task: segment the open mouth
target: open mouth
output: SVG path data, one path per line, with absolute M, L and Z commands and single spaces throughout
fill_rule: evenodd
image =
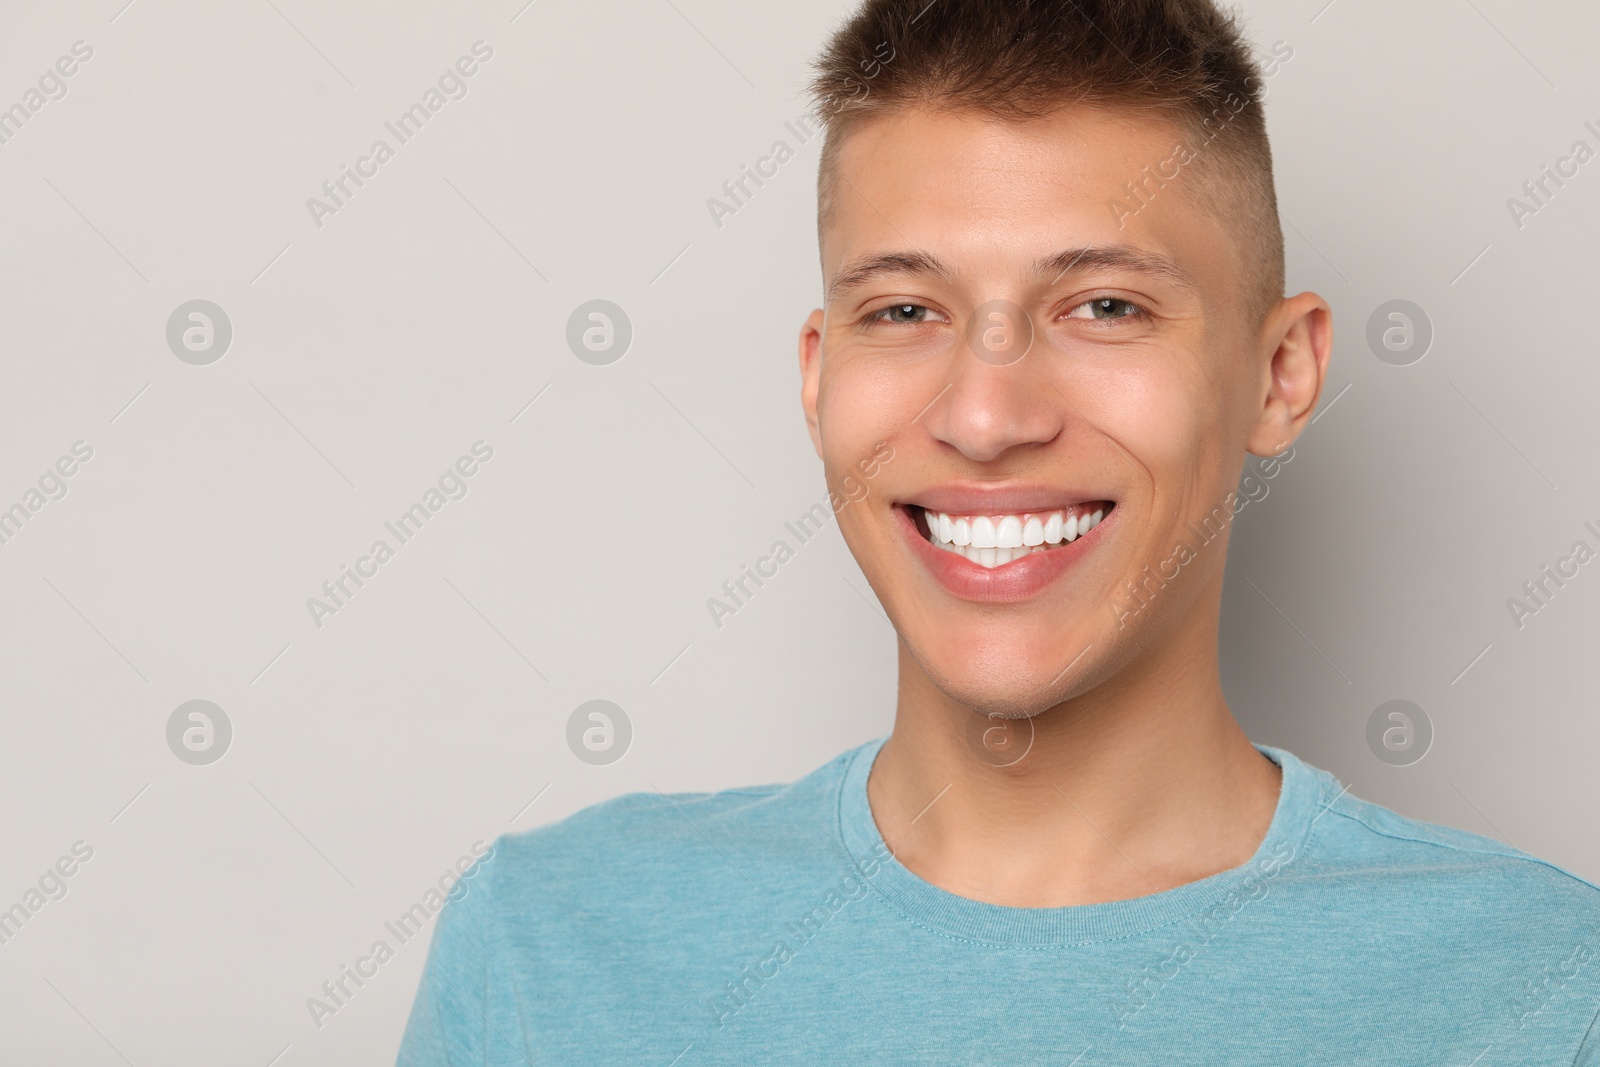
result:
M 960 555 L 985 568 L 997 568 L 1039 552 L 1047 552 L 1072 542 L 1094 529 L 1116 505 L 1110 501 L 1088 501 L 1057 510 L 1008 514 L 958 515 L 934 511 L 915 504 L 906 506 L 919 532 L 936 548 Z

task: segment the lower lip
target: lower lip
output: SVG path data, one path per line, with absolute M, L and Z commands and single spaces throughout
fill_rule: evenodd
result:
M 962 600 L 990 603 L 1010 603 L 1026 600 L 1039 594 L 1065 574 L 1087 552 L 1093 551 L 1102 537 L 1102 531 L 1114 522 L 1118 512 L 1115 507 L 1087 533 L 1072 541 L 993 568 L 987 568 L 959 554 L 935 547 L 921 532 L 908 506 L 896 505 L 894 509 L 902 533 L 911 544 L 913 551 L 945 590 Z

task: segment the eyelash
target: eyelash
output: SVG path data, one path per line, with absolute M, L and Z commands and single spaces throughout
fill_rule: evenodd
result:
M 1151 318 L 1150 312 L 1141 305 L 1131 301 L 1115 297 L 1096 297 L 1082 302 L 1068 309 L 1068 314 L 1081 308 L 1095 303 L 1108 301 L 1125 305 L 1131 310 L 1126 314 L 1107 319 L 1095 319 L 1091 317 L 1088 321 L 1113 322 L 1125 319 L 1137 321 L 1146 321 Z M 908 302 L 890 305 L 870 313 L 864 321 L 867 326 L 884 325 L 901 325 L 905 326 L 922 324 L 917 322 L 890 322 L 885 316 L 889 313 L 906 308 L 932 310 L 926 306 Z
M 1126 305 L 1130 310 L 1128 314 L 1117 316 L 1111 320 L 1092 320 L 1095 321 L 1115 321 L 1119 319 L 1130 319 L 1136 321 L 1145 321 L 1151 318 L 1150 312 L 1141 305 L 1131 301 L 1115 297 L 1097 297 L 1079 304 L 1069 309 L 1069 313 L 1083 307 L 1093 304 L 1107 301 Z

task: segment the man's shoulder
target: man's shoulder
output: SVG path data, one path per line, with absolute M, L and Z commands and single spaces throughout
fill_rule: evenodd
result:
M 1567 869 L 1494 838 L 1400 814 L 1388 807 L 1350 795 L 1329 773 L 1310 768 L 1327 782 L 1325 797 L 1307 835 L 1312 862 L 1301 867 L 1307 877 L 1324 880 L 1331 888 L 1342 883 L 1379 896 L 1388 892 L 1396 902 L 1429 902 L 1436 907 L 1452 907 L 1484 917 L 1520 915 L 1524 923 L 1541 915 L 1558 916 L 1600 933 L 1600 887 Z
M 552 824 L 500 837 L 495 843 L 495 886 L 524 897 L 530 891 L 561 894 L 583 887 L 641 896 L 727 882 L 780 883 L 797 871 L 831 858 L 838 849 L 837 799 L 845 768 L 862 746 L 845 751 L 796 780 L 702 792 L 631 792 L 588 806 Z

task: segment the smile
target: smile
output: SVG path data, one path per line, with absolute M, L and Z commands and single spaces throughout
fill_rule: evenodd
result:
M 961 556 L 982 567 L 992 569 L 1071 543 L 1097 526 L 1114 505 L 1107 501 L 1095 501 L 1038 513 L 955 515 L 914 506 L 913 512 L 919 532 L 936 548 Z
M 1086 485 L 1073 487 L 1009 484 L 950 483 L 918 491 L 916 496 L 893 505 L 895 524 L 906 547 L 928 575 L 953 597 L 974 603 L 1015 604 L 1036 598 L 1079 569 L 1079 562 L 1101 554 L 1101 544 L 1107 537 L 1116 538 L 1122 508 L 1106 495 L 1106 488 Z

